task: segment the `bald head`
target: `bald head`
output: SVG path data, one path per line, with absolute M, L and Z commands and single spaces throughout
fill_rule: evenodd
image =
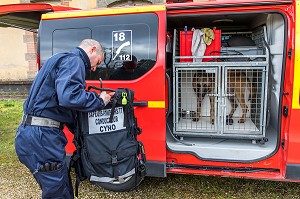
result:
M 91 66 L 91 70 L 94 71 L 96 70 L 97 65 L 101 64 L 104 58 L 104 55 L 102 47 L 98 41 L 91 39 L 85 39 L 80 43 L 79 47 L 83 49 L 86 53 L 88 56 L 90 60 Z
M 79 47 L 85 50 L 86 49 L 90 49 L 92 47 L 96 47 L 96 52 L 99 54 L 103 52 L 102 47 L 98 41 L 91 39 L 85 39 L 80 43 Z

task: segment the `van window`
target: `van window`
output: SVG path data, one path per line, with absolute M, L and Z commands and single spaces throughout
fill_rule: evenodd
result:
M 71 29 L 55 30 L 53 33 L 53 54 L 69 51 L 71 49 L 75 46 L 77 46 L 82 40 L 87 38 L 91 38 L 92 33 L 91 29 L 87 28 L 83 28 L 81 29 Z M 68 38 L 65 37 L 65 35 L 68 35 Z
M 156 62 L 157 47 L 158 27 L 158 18 L 156 14 L 152 13 L 148 13 L 142 14 L 137 14 L 116 15 L 108 16 L 98 16 L 71 18 L 56 20 L 45 20 L 41 22 L 41 30 L 39 34 L 40 40 L 40 50 L 41 64 L 43 64 L 48 58 L 57 53 L 69 51 L 73 48 L 79 45 L 80 41 L 86 38 L 93 38 L 101 43 L 105 52 L 105 58 L 104 62 L 100 64 L 95 72 L 91 72 L 86 75 L 86 80 L 97 80 L 101 78 L 104 80 L 126 80 L 139 78 L 153 67 Z M 116 74 L 123 69 L 125 65 L 131 67 L 124 75 Z
M 153 67 L 156 61 L 157 38 L 158 22 L 156 14 L 131 14 L 133 15 L 117 16 L 110 16 L 105 19 L 112 22 L 108 25 L 98 25 L 93 28 L 93 37 L 99 41 L 100 41 L 105 51 L 105 60 L 99 67 L 98 65 L 96 72 L 92 72 L 88 74 L 86 79 L 97 79 L 101 78 L 105 80 L 129 80 L 138 78 L 144 74 Z

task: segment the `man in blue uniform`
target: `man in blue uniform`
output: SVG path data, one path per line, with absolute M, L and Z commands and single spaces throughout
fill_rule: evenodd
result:
M 86 92 L 85 73 L 90 70 L 95 71 L 97 65 L 103 61 L 104 57 L 102 47 L 97 41 L 90 39 L 84 39 L 80 45 L 68 53 L 57 54 L 48 59 L 37 75 L 31 87 L 28 97 L 23 106 L 24 114 L 22 122 L 18 129 L 15 140 L 15 144 L 16 152 L 20 161 L 28 168 L 35 178 L 42 190 L 42 198 L 61 198 L 65 199 L 74 198 L 73 194 L 73 190 L 68 177 L 68 171 L 66 163 L 66 158 L 65 147 L 67 140 L 62 130 L 65 124 L 72 131 L 73 122 L 76 120 L 76 111 L 84 111 L 88 112 L 103 109 L 110 100 L 112 94 L 108 94 L 102 91 L 99 95 L 93 92 Z

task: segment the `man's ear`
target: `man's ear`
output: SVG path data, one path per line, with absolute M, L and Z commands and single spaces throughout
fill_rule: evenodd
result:
M 93 45 L 90 49 L 90 54 L 93 54 L 91 53 L 96 52 L 96 47 L 94 46 Z

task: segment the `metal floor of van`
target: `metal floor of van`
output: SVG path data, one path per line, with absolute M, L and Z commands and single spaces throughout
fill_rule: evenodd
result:
M 181 118 L 177 126 L 178 126 L 178 130 L 185 130 L 188 128 L 187 127 L 191 130 L 196 130 L 200 128 L 207 130 L 215 130 L 215 125 L 211 124 L 210 119 L 210 117 L 202 117 L 198 122 L 192 121 L 193 120 L 189 118 L 187 119 Z M 237 116 L 236 118 L 232 118 L 233 122 L 233 124 L 231 125 L 224 125 L 224 130 L 239 130 L 239 134 L 247 133 L 246 130 L 248 131 L 251 130 L 255 131 L 259 131 L 259 130 L 251 120 L 246 120 L 245 123 L 238 123 L 239 118 Z
M 167 146 L 170 151 L 180 153 L 188 153 L 193 154 L 202 159 L 230 161 L 244 161 L 242 162 L 248 161 L 250 162 L 264 158 L 269 155 L 276 150 L 277 141 L 278 143 L 276 132 L 272 127 L 267 128 L 266 134 L 269 141 L 263 144 L 257 143 L 251 140 L 247 139 L 239 139 L 217 138 L 193 137 L 183 137 L 183 139 L 178 141 L 175 138 L 170 132 L 171 128 L 167 127 Z

